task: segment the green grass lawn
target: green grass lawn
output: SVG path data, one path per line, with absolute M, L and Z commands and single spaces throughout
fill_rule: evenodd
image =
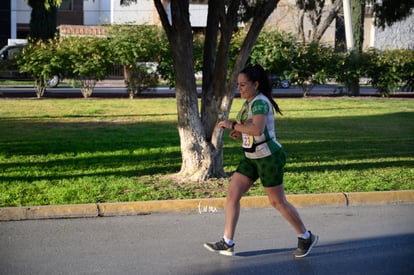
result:
M 174 199 L 224 196 L 228 180 L 211 180 L 202 184 L 174 184 L 162 177 L 179 171 L 181 162 L 175 99 L 88 99 L 44 99 L 38 100 L 28 99 L 0 100 L 0 207 L 17 206 Z M 368 98 L 362 99 L 336 98 L 332 99 L 279 99 L 278 103 L 285 115 L 276 117 L 277 136 L 289 155 L 285 178 L 286 192 L 290 194 L 307 193 L 345 192 L 414 189 L 414 100 Z M 225 170 L 231 175 L 242 155 L 239 143 L 226 137 L 224 151 Z M 247 195 L 264 195 L 262 188 L 258 183 Z M 231 115 L 233 119 L 241 104 L 241 99 L 235 99 Z

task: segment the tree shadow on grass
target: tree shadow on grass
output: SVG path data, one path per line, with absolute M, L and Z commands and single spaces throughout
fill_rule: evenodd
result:
M 414 118 L 414 112 L 404 112 L 364 117 L 357 116 L 301 119 L 276 120 L 277 137 L 287 152 L 288 162 L 286 168 L 290 171 L 308 171 L 347 170 L 365 168 L 395 167 L 399 166 L 414 167 L 414 161 L 400 158 L 412 158 L 414 154 L 414 126 L 412 122 Z M 239 143 L 233 142 L 227 139 L 228 145 L 225 149 L 225 154 L 242 154 Z M 337 161 L 338 165 L 330 164 Z M 292 162 L 296 166 L 289 166 Z
M 93 171 L 95 166 L 101 171 L 64 175 L 60 174 L 44 176 L 45 179 L 91 175 L 105 175 L 138 176 L 156 173 L 165 174 L 178 170 L 181 162 L 180 143 L 176 124 L 171 122 L 122 122 L 94 121 L 66 122 L 30 120 L 10 119 L 0 121 L 0 153 L 3 159 L 17 159 L 0 163 L 0 171 L 10 170 L 51 169 L 55 167 L 65 167 L 82 171 Z M 364 117 L 356 116 L 276 120 L 276 128 L 281 141 L 287 151 L 288 159 L 287 172 L 347 170 L 392 167 L 414 167 L 414 161 L 400 158 L 411 158 L 414 154 L 414 127 L 412 123 L 414 112 L 396 113 Z M 243 153 L 240 148 L 239 141 L 232 141 L 226 136 L 224 150 L 225 166 L 236 166 Z M 0 180 L 25 180 L 26 176 L 13 176 L 5 174 Z M 113 169 L 117 167 L 130 166 L 130 170 Z M 371 159 L 387 159 L 391 160 L 375 162 Z M 340 165 L 332 164 L 333 161 L 342 162 Z M 47 155 L 59 155 L 50 158 Z
M 178 171 L 180 167 L 180 162 L 177 162 L 177 158 L 181 158 L 179 154 L 174 152 L 162 153 L 153 154 L 150 160 L 144 159 L 138 155 L 125 155 L 86 157 L 81 157 L 69 159 L 53 160 L 40 163 L 27 161 L 23 162 L 0 163 L 0 170 L 5 171 L 11 170 L 34 171 L 56 171 L 52 173 L 45 173 L 45 175 L 19 174 L 8 175 L 0 174 L 0 181 L 22 181 L 45 180 L 50 180 L 76 178 L 91 176 L 109 176 L 136 177 L 154 174 L 160 174 L 160 171 L 167 173 L 174 173 Z M 163 159 L 162 162 L 156 160 Z
M 176 125 L 174 123 L 158 122 L 102 122 L 98 121 L 94 122 L 39 122 L 21 121 L 17 120 L 15 121 L 9 121 L 5 124 L 0 120 L 0 129 L 4 132 L 0 137 L 0 153 L 7 156 L 20 155 L 70 154 L 75 155 L 85 153 L 93 153 L 97 152 L 101 153 L 122 150 L 129 152 L 158 148 L 161 150 L 165 147 L 179 146 L 179 139 Z
M 0 142 L 0 153 L 4 161 L 0 161 L 0 181 L 18 181 L 47 180 L 71 178 L 78 178 L 88 176 L 141 176 L 153 174 L 164 174 L 178 172 L 181 161 L 178 132 L 174 123 L 158 122 L 113 123 L 109 122 L 39 122 L 31 123 L 27 121 L 15 120 L 2 125 L 4 121 L 0 121 L 0 129 L 12 124 L 14 129 L 9 129 L 8 134 L 1 135 Z

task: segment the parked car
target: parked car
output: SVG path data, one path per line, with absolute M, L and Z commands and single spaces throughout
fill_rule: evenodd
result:
M 0 51 L 0 78 L 3 79 L 30 79 L 30 76 L 26 73 L 21 73 L 18 68 L 17 65 L 15 65 L 13 61 L 23 48 L 26 44 L 16 44 L 14 45 L 5 45 Z
M 0 50 L 0 79 L 19 80 L 31 80 L 33 79 L 30 74 L 21 72 L 20 71 L 14 61 L 16 57 L 20 54 L 21 50 L 25 47 L 26 43 L 20 43 L 16 44 L 6 45 Z M 60 77 L 56 75 L 47 80 L 47 87 L 52 88 L 57 87 L 60 81 Z
M 270 75 L 270 81 L 273 88 L 283 88 L 285 89 L 290 88 L 290 84 L 289 80 L 285 79 L 282 78 L 276 75 Z

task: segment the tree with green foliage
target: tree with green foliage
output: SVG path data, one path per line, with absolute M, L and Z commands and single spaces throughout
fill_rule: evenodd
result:
M 32 8 L 30 22 L 30 30 L 29 34 L 30 38 L 35 40 L 40 39 L 45 40 L 54 38 L 56 32 L 57 22 L 56 24 L 57 11 L 58 7 L 62 4 L 62 0 L 26 0 L 29 6 Z

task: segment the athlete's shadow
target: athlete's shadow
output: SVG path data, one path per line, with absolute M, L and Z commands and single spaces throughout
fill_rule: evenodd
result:
M 293 248 L 285 248 L 283 249 L 268 249 L 264 250 L 248 251 L 236 253 L 236 256 L 243 257 L 249 257 L 265 255 L 274 254 L 280 254 L 280 253 L 284 254 L 290 252 L 291 252 L 295 249 Z

